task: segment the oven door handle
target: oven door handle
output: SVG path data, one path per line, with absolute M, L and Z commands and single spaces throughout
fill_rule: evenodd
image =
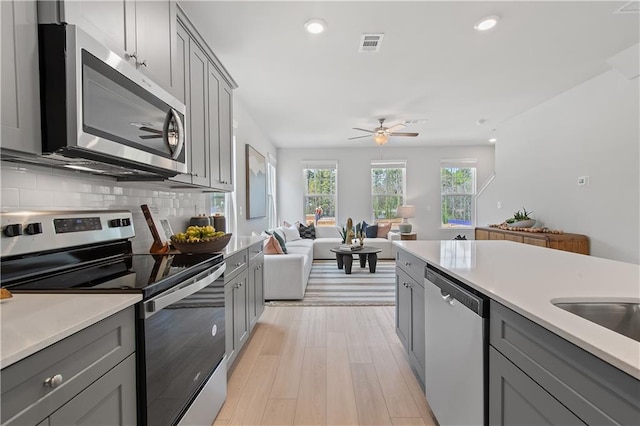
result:
M 207 276 L 203 278 L 195 277 L 194 281 L 182 286 L 175 287 L 170 290 L 143 303 L 144 309 L 144 318 L 146 319 L 157 313 L 168 306 L 185 298 L 208 286 L 222 276 L 226 269 L 226 264 L 222 262 L 213 272 L 209 272 Z

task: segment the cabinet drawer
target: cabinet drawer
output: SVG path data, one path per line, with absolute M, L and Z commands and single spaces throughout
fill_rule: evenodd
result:
M 263 252 L 263 244 L 264 243 L 260 242 L 249 247 L 249 258 L 252 262 L 254 258 L 262 254 Z
M 636 424 L 640 416 L 640 381 L 630 376 L 555 334 L 498 303 L 492 300 L 490 311 L 490 343 L 518 367 L 575 414 L 588 424 Z
M 231 278 L 247 266 L 248 262 L 248 251 L 245 249 L 234 254 L 230 256 L 225 259 L 226 265 L 225 277 L 225 281 L 230 278 Z
M 410 276 L 416 281 L 422 284 L 424 279 L 425 275 L 426 262 L 419 258 L 399 248 L 396 254 L 396 266 L 402 269 Z
M 135 351 L 134 308 L 129 307 L 34 354 L 2 370 L 2 425 L 11 419 L 7 424 L 37 424 Z M 61 384 L 54 388 L 45 385 L 45 380 L 59 374 L 63 377 Z

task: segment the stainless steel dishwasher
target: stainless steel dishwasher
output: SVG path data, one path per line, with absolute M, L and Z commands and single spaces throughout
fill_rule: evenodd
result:
M 428 402 L 440 425 L 488 425 L 488 409 L 486 375 L 488 368 L 488 299 L 482 295 L 439 270 L 431 265 L 427 265 L 425 284 L 425 336 L 426 340 L 425 381 L 425 391 Z

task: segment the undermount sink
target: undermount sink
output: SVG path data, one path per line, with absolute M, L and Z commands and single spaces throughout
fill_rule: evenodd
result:
M 555 306 L 623 335 L 640 342 L 640 303 L 608 302 L 588 302 L 568 303 L 564 302 L 562 303 L 553 303 Z

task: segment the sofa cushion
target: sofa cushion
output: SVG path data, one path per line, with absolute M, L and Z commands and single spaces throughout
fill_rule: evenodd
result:
M 378 225 L 369 225 L 366 227 L 365 234 L 366 238 L 376 238 L 377 236 L 378 229 Z
M 285 236 L 285 240 L 287 243 L 293 241 L 300 240 L 301 238 L 298 230 L 296 226 L 295 225 L 291 225 L 291 226 L 282 228 L 283 231 Z
M 316 238 L 339 238 L 341 242 L 342 241 L 339 229 L 337 226 L 317 226 L 316 229 Z
M 388 223 L 384 224 L 378 224 L 378 228 L 377 237 L 380 238 L 386 238 L 389 231 L 390 231 L 391 227 L 391 223 Z
M 314 224 L 309 224 L 311 225 L 306 226 L 300 223 L 298 228 L 299 234 L 302 239 L 315 239 L 316 237 L 316 232 Z
M 287 254 L 287 249 L 284 238 L 278 233 L 276 229 L 272 230 L 274 231 L 265 231 L 266 233 L 275 237 L 279 243 L 284 254 Z
M 279 242 L 277 240 L 272 234 L 268 239 L 264 241 L 263 250 L 263 251 L 265 255 L 279 254 L 284 254 Z
M 291 242 L 287 242 L 287 248 L 290 249 L 293 247 L 305 247 L 311 249 L 312 249 L 314 242 L 314 240 L 308 239 L 301 239 Z

